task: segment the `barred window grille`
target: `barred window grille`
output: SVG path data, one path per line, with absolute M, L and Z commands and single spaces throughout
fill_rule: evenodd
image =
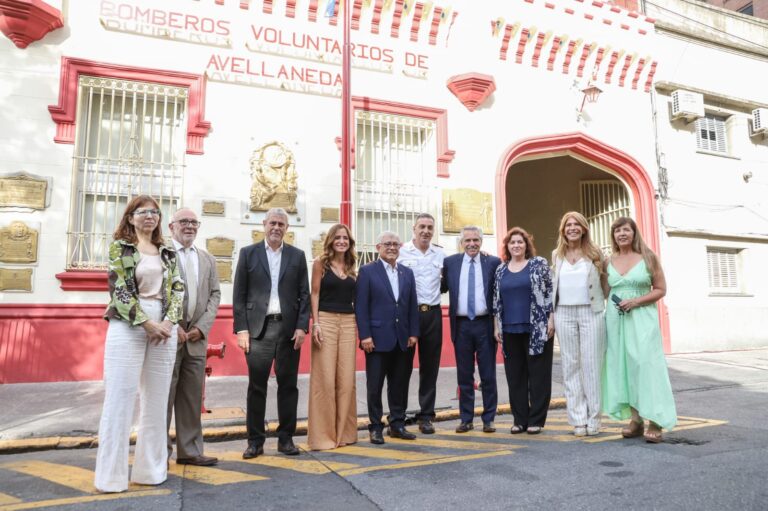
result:
M 375 247 L 378 235 L 385 230 L 399 233 L 402 242 L 410 241 L 415 217 L 422 212 L 430 213 L 437 218 L 436 187 L 433 180 L 437 173 L 436 156 L 435 122 L 431 120 L 369 111 L 356 111 L 356 167 L 354 171 L 353 212 L 355 237 L 360 265 L 376 259 L 377 255 Z
M 726 126 L 725 119 L 708 113 L 705 117 L 696 120 L 697 143 L 697 148 L 703 150 L 725 153 L 727 152 L 726 135 Z
M 165 220 L 177 208 L 181 200 L 186 139 L 186 120 L 188 89 L 180 87 L 113 79 L 82 76 L 79 80 L 77 129 L 73 170 L 72 216 L 68 233 L 67 269 L 105 269 L 108 263 L 108 248 L 114 231 L 128 202 L 136 195 L 148 194 L 159 202 Z
M 613 180 L 591 180 L 580 182 L 581 210 L 588 221 L 592 240 L 601 248 L 604 254 L 609 255 L 612 249 L 610 226 L 618 218 L 622 216 L 630 216 L 630 198 L 623 183 Z
M 736 249 L 716 247 L 707 247 L 707 262 L 710 290 L 717 292 L 739 292 L 738 259 L 740 250 Z

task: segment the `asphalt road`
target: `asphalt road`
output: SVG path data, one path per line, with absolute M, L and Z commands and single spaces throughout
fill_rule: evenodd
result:
M 680 418 L 678 426 L 661 445 L 646 444 L 642 439 L 622 440 L 618 434 L 621 424 L 608 422 L 599 438 L 575 438 L 566 422 L 564 409 L 551 412 L 543 435 L 510 435 L 511 416 L 497 417 L 497 433 L 485 434 L 477 430 L 460 436 L 453 431 L 457 422 L 438 423 L 438 434 L 410 442 L 389 440 L 385 446 L 372 446 L 362 432 L 359 444 L 333 451 L 288 457 L 275 453 L 275 439 L 268 439 L 266 455 L 246 463 L 240 457 L 245 441 L 206 444 L 207 453 L 223 458 L 216 468 L 180 467 L 171 462 L 171 477 L 159 487 L 135 486 L 124 494 L 100 495 L 92 487 L 95 450 L 60 450 L 0 456 L 0 511 L 20 509 L 137 510 L 287 509 L 336 510 L 569 509 L 768 510 L 768 427 L 765 419 L 768 402 L 768 372 L 765 364 L 696 359 L 688 369 L 684 357 L 677 357 L 671 374 Z

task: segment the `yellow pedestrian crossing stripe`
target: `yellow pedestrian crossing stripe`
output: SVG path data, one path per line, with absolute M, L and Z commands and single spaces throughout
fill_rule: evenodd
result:
M 420 435 L 413 441 L 386 437 L 386 446 L 373 446 L 362 440 L 360 444 L 344 446 L 336 449 L 289 457 L 277 454 L 271 446 L 266 454 L 249 460 L 243 460 L 241 452 L 213 452 L 222 462 L 216 467 L 203 467 L 170 463 L 169 478 L 177 477 L 200 484 L 213 486 L 270 481 L 291 472 L 310 476 L 334 473 L 346 477 L 379 471 L 403 469 L 476 460 L 511 455 L 532 442 L 575 442 L 593 443 L 621 439 L 620 431 L 624 423 L 612 420 L 604 420 L 600 436 L 575 438 L 565 416 L 555 416 L 548 419 L 545 429 L 538 435 L 519 434 L 511 435 L 508 430 L 514 422 L 503 419 L 497 422 L 498 432 L 486 433 L 476 429 L 466 433 L 457 433 L 451 428 L 438 428 L 435 435 Z M 94 472 L 85 468 L 36 460 L 23 460 L 0 463 L 0 477 L 4 469 L 47 481 L 56 485 L 80 492 L 80 496 L 25 502 L 21 496 L 0 492 L 0 511 L 12 511 L 107 501 L 129 498 L 170 495 L 174 491 L 131 484 L 128 492 L 116 494 L 99 494 L 93 486 Z M 722 425 L 725 421 L 680 416 L 675 431 Z M 302 443 L 301 448 L 306 451 L 308 447 Z

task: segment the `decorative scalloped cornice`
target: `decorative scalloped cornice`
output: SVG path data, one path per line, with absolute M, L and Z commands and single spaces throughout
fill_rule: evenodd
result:
M 0 0 L 0 29 L 18 48 L 23 49 L 33 42 L 42 39 L 46 34 L 64 26 L 63 19 L 60 11 L 40 0 Z
M 448 89 L 465 105 L 470 112 L 474 111 L 481 104 L 494 92 L 496 88 L 493 76 L 473 72 L 452 77 L 448 79 L 447 84 Z

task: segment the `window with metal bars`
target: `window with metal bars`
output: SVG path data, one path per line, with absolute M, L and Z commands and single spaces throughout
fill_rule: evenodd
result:
M 707 264 L 709 280 L 709 287 L 712 292 L 721 292 L 732 293 L 741 291 L 739 273 L 739 259 L 741 250 L 732 248 L 712 247 L 707 247 Z
M 177 209 L 181 200 L 186 139 L 186 120 L 188 89 L 181 87 L 114 79 L 82 76 L 79 80 L 77 129 L 73 167 L 73 186 L 70 227 L 68 233 L 67 269 L 105 269 L 108 262 L 108 247 L 112 240 L 112 235 L 128 201 L 136 195 L 145 194 L 154 197 L 159 203 L 165 220 Z
M 611 237 L 610 226 L 618 218 L 622 216 L 630 216 L 630 198 L 623 183 L 613 180 L 590 180 L 580 182 L 580 188 L 581 210 L 589 223 L 591 239 L 608 256 L 611 252 Z
M 698 149 L 723 153 L 727 153 L 726 132 L 726 119 L 722 117 L 711 114 L 706 114 L 706 116 L 696 120 L 697 146 Z
M 436 186 L 433 180 L 437 173 L 436 154 L 435 122 L 431 120 L 371 111 L 357 111 L 356 112 L 356 167 L 354 172 L 353 209 L 353 226 L 360 265 L 376 259 L 377 255 L 375 247 L 378 235 L 385 230 L 399 233 L 402 242 L 410 241 L 415 218 L 419 213 L 428 212 L 437 218 Z

